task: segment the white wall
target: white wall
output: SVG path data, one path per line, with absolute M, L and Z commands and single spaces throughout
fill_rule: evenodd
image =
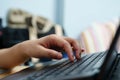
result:
M 53 0 L 0 0 L 0 18 L 1 16 L 4 20 L 4 24 L 5 26 L 5 22 L 6 14 L 9 8 L 19 8 L 27 11 L 32 13 L 32 14 L 44 16 L 53 21 L 55 21 L 55 1 Z
M 65 4 L 64 11 L 65 12 L 64 15 L 64 26 L 66 31 L 69 37 L 70 36 L 74 38 L 76 38 L 80 32 L 84 30 L 85 29 L 91 25 L 89 24 L 93 24 L 92 23 L 97 21 L 98 22 L 104 22 L 109 21 L 119 16 L 120 16 L 120 0 L 63 0 L 65 1 L 64 4 Z
M 61 23 L 59 24 L 63 25 L 68 36 L 75 38 L 79 35 L 79 33 L 88 27 L 94 22 L 103 22 L 108 21 L 117 17 L 120 15 L 120 0 L 63 0 L 59 1 L 55 0 L 0 0 L 0 18 L 1 16 L 4 20 L 4 25 L 5 23 L 5 17 L 8 9 L 11 8 L 20 8 L 32 13 L 36 15 L 41 15 L 46 17 L 54 22 Z M 63 15 L 62 13 L 63 11 Z

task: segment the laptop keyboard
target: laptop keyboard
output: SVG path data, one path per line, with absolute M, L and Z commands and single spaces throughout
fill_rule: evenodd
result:
M 70 75 L 74 75 L 79 73 L 83 73 L 82 72 L 90 70 L 90 69 L 99 68 L 102 63 L 104 59 L 104 53 L 106 52 L 100 52 L 102 53 L 89 54 L 91 55 L 84 56 L 80 59 L 82 60 L 75 60 L 74 62 L 70 62 L 68 59 L 59 65 L 48 67 L 45 68 L 41 70 L 38 70 L 33 74 L 24 79 L 25 80 L 53 80 L 53 79 L 58 77 Z
M 120 80 L 120 56 L 118 56 L 117 63 L 112 75 L 110 80 Z

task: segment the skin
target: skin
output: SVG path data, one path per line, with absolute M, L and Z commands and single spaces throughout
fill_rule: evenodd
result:
M 39 39 L 34 40 L 30 40 L 19 43 L 12 47 L 5 49 L 0 50 L 0 67 L 10 69 L 24 62 L 30 58 L 32 57 L 39 58 L 43 57 L 47 58 L 58 59 L 62 59 L 62 56 L 61 51 L 65 51 L 66 52 L 68 56 L 71 61 L 74 61 L 73 50 L 77 53 L 75 55 L 76 59 L 80 59 L 80 53 L 83 51 L 75 40 L 71 38 L 67 37 L 59 36 L 52 34 L 53 35 L 46 36 Z

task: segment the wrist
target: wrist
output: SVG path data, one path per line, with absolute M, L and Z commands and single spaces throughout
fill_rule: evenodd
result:
M 27 59 L 30 58 L 26 53 L 26 47 L 21 43 L 20 43 L 16 45 L 15 48 L 15 52 L 21 56 L 22 57 Z
M 10 48 L 9 49 L 11 53 L 12 51 L 11 55 L 12 53 L 18 61 L 19 64 L 20 62 L 20 64 L 24 62 L 30 58 L 27 54 L 26 54 L 24 49 L 25 49 L 21 43 L 20 43 Z

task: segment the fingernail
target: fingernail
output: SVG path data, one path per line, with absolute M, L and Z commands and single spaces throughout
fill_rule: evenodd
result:
M 80 57 L 76 58 L 79 60 L 80 60 Z
M 62 58 L 62 54 L 60 52 L 57 54 L 57 58 L 60 59 Z
M 84 52 L 86 50 L 82 49 L 81 48 L 81 52 Z
M 79 59 L 80 59 L 80 55 L 79 51 L 76 51 L 76 55 L 77 53 L 76 58 Z
M 72 61 L 74 61 L 74 55 L 72 55 Z

